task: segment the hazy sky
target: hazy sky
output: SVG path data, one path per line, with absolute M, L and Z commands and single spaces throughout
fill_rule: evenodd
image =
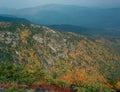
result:
M 47 4 L 68 4 L 73 5 L 71 4 L 76 5 L 82 6 L 93 7 L 119 7 L 120 5 L 120 0 L 0 0 L 0 7 L 5 7 L 14 8 L 18 8 L 31 7 Z

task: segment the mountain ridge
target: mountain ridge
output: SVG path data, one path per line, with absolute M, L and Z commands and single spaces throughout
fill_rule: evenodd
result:
M 120 37 L 119 33 L 120 35 L 120 33 L 119 29 L 109 28 L 103 29 L 105 28 L 92 28 L 80 26 L 72 25 L 65 24 L 61 24 L 59 25 L 45 25 L 47 26 L 54 29 L 61 31 L 70 32 L 75 32 L 75 33 L 84 35 L 89 36 L 96 36 L 94 35 L 107 37 L 119 38 Z
M 19 22 L 26 23 L 30 23 L 30 21 L 24 18 L 19 18 L 15 16 L 9 15 L 0 15 L 0 22 Z
M 1 72 L 0 81 L 9 83 L 14 82 L 18 84 L 31 85 L 31 84 L 48 85 L 56 85 L 61 87 L 62 88 L 66 88 L 72 86 L 70 85 L 74 85 L 79 88 L 83 87 L 86 91 L 88 87 L 90 87 L 94 88 L 95 85 L 99 85 L 95 89 L 98 90 L 101 84 L 102 90 L 114 88 L 114 86 L 115 86 L 113 82 L 117 83 L 115 79 L 120 77 L 120 66 L 119 68 L 120 62 L 120 54 L 110 45 L 105 44 L 95 39 L 91 39 L 83 35 L 79 35 L 71 32 L 61 32 L 48 28 L 48 27 L 31 24 L 21 23 L 1 22 L 0 25 L 0 62 L 0 68 Z
M 28 19 L 33 22 L 37 24 L 50 25 L 63 24 L 76 25 L 88 27 L 103 28 L 119 28 L 119 17 L 120 13 L 119 12 L 119 8 L 100 9 L 96 8 L 83 8 L 77 6 L 73 6 L 67 5 L 69 6 L 63 5 L 47 5 L 43 6 L 40 6 L 36 8 L 37 7 L 24 9 L 19 9 L 16 11 L 14 11 L 8 12 L 9 14 L 14 15 Z M 3 12 L 6 13 L 8 13 L 7 12 Z

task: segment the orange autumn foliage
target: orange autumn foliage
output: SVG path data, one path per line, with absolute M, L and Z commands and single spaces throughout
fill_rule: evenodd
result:
M 77 69 L 76 68 L 73 72 L 72 81 L 73 84 L 82 85 L 82 86 L 86 84 L 87 84 L 87 79 L 88 81 L 87 76 L 87 75 L 84 70 L 81 71 Z
M 65 75 L 63 75 L 57 78 L 57 80 L 63 80 L 69 85 L 74 84 L 78 85 L 82 85 L 82 86 L 86 84 L 87 84 L 88 78 L 87 80 L 87 76 L 85 72 L 86 71 L 81 71 L 77 69 L 73 69 L 72 71 L 67 72 L 67 74 Z

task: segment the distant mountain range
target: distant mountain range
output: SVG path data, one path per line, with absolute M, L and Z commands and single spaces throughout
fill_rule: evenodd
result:
M 7 14 L 14 15 L 20 17 L 25 18 L 33 22 L 33 23 L 45 25 L 58 25 L 63 24 L 74 25 L 87 27 L 96 28 L 120 28 L 120 12 L 120 8 L 110 8 L 106 9 L 92 8 L 88 8 L 76 6 L 70 5 L 45 5 L 41 6 L 29 8 L 21 9 L 10 9 L 4 8 L 0 9 L 0 13 L 3 14 Z
M 8 15 L 0 15 L 0 22 L 19 22 L 26 23 L 30 23 L 30 21 L 24 18 L 19 18 L 14 16 Z
M 49 25 L 48 27 L 52 28 L 53 29 L 57 29 L 55 30 L 70 32 L 74 32 L 78 34 L 86 35 L 91 36 L 95 35 L 104 36 L 114 37 L 117 38 L 115 37 L 120 38 L 120 30 L 116 28 L 105 28 L 107 29 L 101 28 L 92 28 L 79 26 L 73 25 L 68 25 L 62 24 L 60 25 Z

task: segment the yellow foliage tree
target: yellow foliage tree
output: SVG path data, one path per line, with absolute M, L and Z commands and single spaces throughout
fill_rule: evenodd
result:
M 115 86 L 116 89 L 120 89 L 120 81 L 117 81 L 116 85 Z
M 25 30 L 21 32 L 20 35 L 22 42 L 23 43 L 27 44 L 27 42 L 26 38 L 31 34 L 29 30 Z
M 84 86 L 86 84 L 87 84 L 88 79 L 87 76 L 87 75 L 84 70 L 79 71 L 81 70 L 77 69 L 75 69 L 74 71 L 73 69 L 72 76 L 73 74 L 72 79 L 72 84 L 74 84 Z

